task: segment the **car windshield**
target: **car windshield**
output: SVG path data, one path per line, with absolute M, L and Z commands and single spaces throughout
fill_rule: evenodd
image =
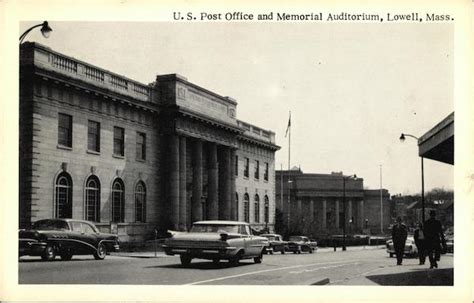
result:
M 271 241 L 273 241 L 277 238 L 274 236 L 263 236 L 266 238 Z
M 194 224 L 192 227 L 191 232 L 221 232 L 234 233 L 238 233 L 239 228 L 238 225 L 229 225 L 209 224 Z
M 69 226 L 68 225 L 65 221 L 57 220 L 41 220 L 36 222 L 32 225 L 32 229 L 43 230 L 69 230 Z
M 303 241 L 303 238 L 302 237 L 292 236 L 294 237 L 290 237 L 290 241 Z

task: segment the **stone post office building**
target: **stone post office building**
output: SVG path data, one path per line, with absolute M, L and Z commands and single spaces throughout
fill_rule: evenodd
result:
M 20 165 L 19 188 L 20 228 L 42 218 L 75 218 L 93 221 L 103 231 L 117 230 L 124 241 L 142 239 L 155 228 L 185 230 L 195 221 L 205 219 L 239 220 L 250 222 L 256 229 L 273 228 L 275 208 L 275 183 L 274 154 L 279 148 L 275 143 L 275 133 L 237 119 L 237 102 L 229 97 L 224 97 L 196 85 L 176 74 L 157 76 L 155 83 L 146 85 L 62 54 L 37 43 L 25 43 L 21 46 L 20 61 L 20 132 L 19 145 Z

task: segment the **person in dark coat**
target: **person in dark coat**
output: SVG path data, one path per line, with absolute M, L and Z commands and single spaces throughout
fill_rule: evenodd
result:
M 430 262 L 430 268 L 437 268 L 438 266 L 437 262 L 440 258 L 441 248 L 443 244 L 444 248 L 446 246 L 445 241 L 444 235 L 442 230 L 442 226 L 440 221 L 436 219 L 436 213 L 433 209 L 429 213 L 430 217 L 424 224 L 424 233 L 426 241 L 426 247 L 428 255 Z
M 401 217 L 397 217 L 397 224 L 393 225 L 392 230 L 392 239 L 396 256 L 397 258 L 397 265 L 402 265 L 402 263 L 404 252 L 405 244 L 407 237 L 407 228 L 402 222 L 402 221 Z
M 419 259 L 419 264 L 422 265 L 425 263 L 426 257 L 426 250 L 425 237 L 423 229 L 421 222 L 417 222 L 417 227 L 414 232 L 414 238 L 416 246 L 417 246 Z

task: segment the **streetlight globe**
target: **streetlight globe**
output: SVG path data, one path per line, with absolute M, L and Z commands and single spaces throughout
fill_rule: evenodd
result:
M 402 143 L 403 142 L 405 141 L 405 135 L 402 133 L 399 139 Z
M 44 21 L 41 28 L 41 32 L 44 38 L 49 38 L 50 34 L 51 34 L 52 30 L 49 26 L 47 21 Z

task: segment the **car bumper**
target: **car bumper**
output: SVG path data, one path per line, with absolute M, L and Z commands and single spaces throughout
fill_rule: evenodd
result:
M 37 256 L 42 255 L 47 245 L 47 243 L 43 242 L 36 241 L 30 240 L 21 240 L 20 238 L 19 249 L 19 255 L 21 256 L 26 255 L 30 255 Z
M 166 255 L 180 255 L 184 254 L 189 255 L 193 258 L 211 259 L 220 258 L 224 259 L 233 257 L 237 252 L 237 247 L 213 248 L 207 248 L 203 247 L 195 248 L 179 247 L 175 247 L 164 245 L 163 246 Z

